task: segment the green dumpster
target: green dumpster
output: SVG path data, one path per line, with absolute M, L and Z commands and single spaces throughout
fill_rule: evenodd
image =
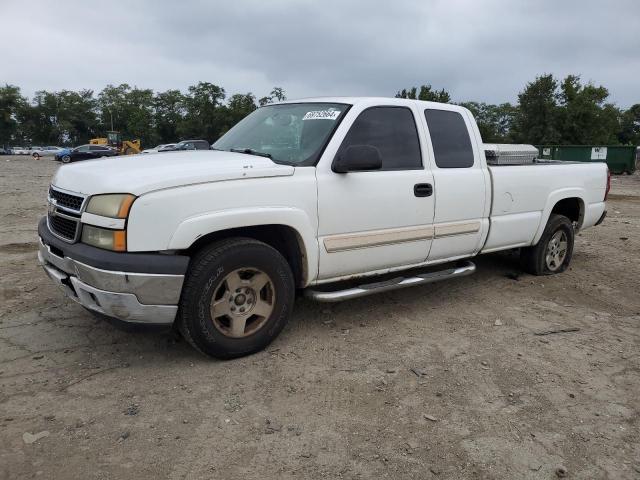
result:
M 606 162 L 609 168 L 612 173 L 625 173 L 632 174 L 636 169 L 636 146 L 604 145 L 541 145 L 537 147 L 539 151 L 540 158 L 557 160 L 587 162 Z

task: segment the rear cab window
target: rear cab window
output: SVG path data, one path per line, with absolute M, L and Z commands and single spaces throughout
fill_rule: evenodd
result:
M 463 116 L 459 112 L 446 110 L 432 109 L 427 109 L 424 111 L 434 153 L 436 166 L 439 168 L 471 168 L 474 164 L 474 158 L 473 149 L 468 129 Z

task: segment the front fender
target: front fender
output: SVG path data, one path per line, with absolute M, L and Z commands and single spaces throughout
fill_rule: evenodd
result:
M 206 213 L 187 218 L 178 225 L 169 242 L 168 250 L 181 250 L 189 248 L 198 239 L 208 234 L 236 228 L 266 225 L 283 225 L 293 228 L 298 234 L 303 244 L 305 254 L 307 279 L 313 279 L 317 278 L 318 262 L 318 245 L 316 239 L 316 233 L 306 213 L 300 209 L 288 207 L 262 207 L 249 209 L 241 208 Z
M 543 209 L 539 225 L 533 240 L 532 244 L 536 245 L 540 239 L 546 226 L 554 206 L 561 200 L 569 198 L 578 198 L 580 202 L 581 216 L 580 223 L 582 220 L 585 209 L 586 190 L 582 188 L 573 187 L 571 188 L 566 188 L 553 191 L 547 199 L 544 209 Z

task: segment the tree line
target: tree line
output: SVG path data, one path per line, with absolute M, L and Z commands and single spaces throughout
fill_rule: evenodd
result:
M 123 84 L 117 86 L 109 85 L 96 95 L 90 90 L 49 92 L 44 90 L 36 92 L 32 99 L 22 96 L 19 87 L 11 85 L 0 86 L 0 145 L 77 145 L 87 143 L 91 138 L 104 137 L 107 131 L 114 130 L 122 133 L 124 139 L 140 139 L 143 146 L 147 147 L 163 143 L 170 143 L 189 138 L 213 141 L 259 106 L 286 99 L 284 89 L 276 87 L 266 96 L 257 99 L 252 93 L 227 95 L 224 88 L 208 82 L 199 82 L 184 93 L 176 89 L 159 92 Z
M 489 143 L 515 143 L 577 145 L 583 144 L 640 145 L 640 104 L 635 104 L 625 111 L 608 102 L 609 92 L 605 87 L 582 82 L 578 75 L 569 75 L 561 81 L 550 74 L 545 74 L 528 83 L 519 94 L 517 104 L 505 103 L 495 105 L 482 102 L 467 101 L 457 103 L 467 108 L 474 114 L 484 142 Z M 451 103 L 451 95 L 445 90 L 434 90 L 430 84 L 399 91 L 395 97 Z
M 11 85 L 0 86 L 0 145 L 77 145 L 86 143 L 92 138 L 105 136 L 108 130 L 120 131 L 125 139 L 140 139 L 144 147 L 190 138 L 201 138 L 213 142 L 245 116 L 260 106 L 286 99 L 284 89 L 275 86 L 268 95 L 258 98 L 251 93 L 227 95 L 224 88 L 208 82 L 200 82 L 183 92 L 176 89 L 159 92 L 123 84 L 117 86 L 109 85 L 97 94 L 91 90 L 39 91 L 30 99 L 22 95 L 19 87 Z M 528 83 L 519 94 L 517 103 L 494 104 L 472 101 L 456 102 L 470 109 L 476 118 L 484 141 L 542 144 L 640 144 L 640 103 L 623 110 L 608 101 L 609 93 L 605 87 L 582 82 L 579 76 L 570 75 L 560 81 L 548 73 Z M 438 90 L 428 84 L 398 91 L 395 97 L 453 103 L 451 94 L 444 89 Z

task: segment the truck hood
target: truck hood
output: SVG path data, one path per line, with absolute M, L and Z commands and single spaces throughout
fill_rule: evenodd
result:
M 52 184 L 59 188 L 88 195 L 108 193 L 130 193 L 138 196 L 156 190 L 188 185 L 222 181 L 269 177 L 288 176 L 294 173 L 294 167 L 276 164 L 267 158 L 223 151 L 194 151 L 190 152 L 173 152 L 123 156 L 84 161 L 61 166 L 53 178 Z

